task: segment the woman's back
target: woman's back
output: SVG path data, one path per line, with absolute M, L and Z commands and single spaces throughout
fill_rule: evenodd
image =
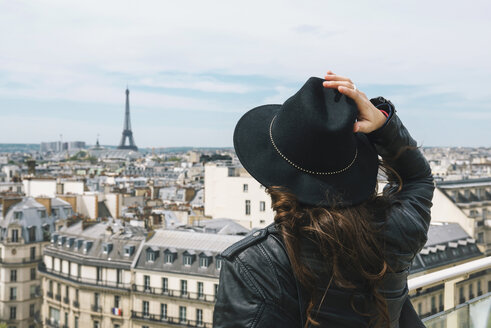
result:
M 401 312 L 415 315 L 407 296 L 407 276 L 412 259 L 424 245 L 429 225 L 431 201 L 434 187 L 430 168 L 411 137 L 395 113 L 391 103 L 382 98 L 372 99 L 373 104 L 388 106 L 391 110 L 390 117 L 383 127 L 366 135 L 377 152 L 396 173 L 400 181 L 393 180 L 383 198 L 383 216 L 370 211 L 370 231 L 364 231 L 355 223 L 348 234 L 343 233 L 342 220 L 331 220 L 332 229 L 318 226 L 313 228 L 303 221 L 301 213 L 288 215 L 293 203 L 282 194 L 276 198 L 272 192 L 273 208 L 276 212 L 275 224 L 252 235 L 223 253 L 226 260 L 221 275 L 217 301 L 214 316 L 214 326 L 219 327 L 303 327 L 306 322 L 317 323 L 322 327 L 373 327 L 377 322 L 389 327 L 405 327 L 400 318 Z M 318 225 L 318 215 L 332 216 L 329 210 L 312 210 L 312 205 L 308 211 L 311 221 Z M 345 239 L 349 235 L 356 240 Z

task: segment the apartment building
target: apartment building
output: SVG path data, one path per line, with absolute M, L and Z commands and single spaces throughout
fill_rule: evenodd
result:
M 76 328 L 95 327 L 127 328 L 132 327 L 130 322 L 131 314 L 131 308 L 132 264 L 141 245 L 145 239 L 146 234 L 143 229 L 125 224 L 120 220 L 111 220 L 103 222 L 80 221 L 72 225 L 66 224 L 52 235 L 50 244 L 45 248 L 43 264 L 40 268 L 44 298 L 42 309 L 42 316 L 46 327 L 69 327 Z
M 49 243 L 50 232 L 54 231 L 56 218 L 51 215 L 51 211 L 63 211 L 64 205 L 61 201 L 57 206 L 47 208 L 33 198 L 7 198 L 2 199 L 0 214 L 0 323 L 4 323 L 10 328 L 30 328 L 41 327 L 41 317 L 40 312 L 42 303 L 41 280 L 36 268 L 42 261 L 43 246 Z
M 158 230 L 144 245 L 134 268 L 133 303 L 132 319 L 135 327 L 175 327 L 176 325 L 196 327 L 212 327 L 213 310 L 219 281 L 219 275 L 222 264 L 222 260 L 219 254 L 230 245 L 240 240 L 243 236 L 226 235 L 165 230 Z
M 206 164 L 205 169 L 204 203 L 205 209 L 205 215 L 215 218 L 230 218 L 249 229 L 254 228 L 262 228 L 273 222 L 274 217 L 274 213 L 271 208 L 271 200 L 269 195 L 265 192 L 265 188 L 250 175 L 243 167 L 237 166 L 230 166 L 214 162 Z

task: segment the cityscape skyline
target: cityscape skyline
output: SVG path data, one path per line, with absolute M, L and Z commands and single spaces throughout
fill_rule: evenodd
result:
M 417 3 L 396 4 L 381 0 L 375 12 L 372 4 L 360 2 L 349 4 L 327 2 L 305 7 L 294 3 L 250 3 L 241 5 L 216 2 L 192 3 L 193 11 L 183 4 L 166 4 L 149 1 L 143 5 L 108 2 L 96 6 L 48 1 L 42 4 L 5 2 L 0 5 L 0 27 L 11 32 L 0 35 L 3 48 L 0 63 L 0 120 L 5 123 L 0 133 L 1 143 L 36 143 L 46 140 L 57 140 L 60 133 L 68 140 L 83 140 L 92 144 L 99 133 L 101 143 L 117 145 L 120 137 L 124 106 L 124 89 L 127 83 L 132 91 L 132 116 L 135 141 L 140 147 L 205 146 L 231 147 L 234 125 L 242 114 L 253 107 L 268 103 L 283 103 L 310 76 L 322 76 L 327 69 L 351 77 L 369 97 L 384 96 L 394 103 L 400 116 L 422 146 L 488 146 L 491 139 L 490 82 L 491 65 L 488 60 L 491 49 L 474 31 L 489 30 L 491 24 L 486 14 L 491 10 L 489 2 L 477 2 L 471 7 L 457 1 L 424 3 L 424 12 Z

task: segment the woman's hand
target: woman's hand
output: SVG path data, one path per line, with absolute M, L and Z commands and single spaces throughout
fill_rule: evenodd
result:
M 386 121 L 386 116 L 372 104 L 365 94 L 357 89 L 354 84 L 349 78 L 336 75 L 332 71 L 328 71 L 325 77 L 326 82 L 323 82 L 323 86 L 327 88 L 336 88 L 341 93 L 349 97 L 354 100 L 358 108 L 358 114 L 357 121 L 354 125 L 353 131 L 356 132 L 369 133 L 382 127 Z

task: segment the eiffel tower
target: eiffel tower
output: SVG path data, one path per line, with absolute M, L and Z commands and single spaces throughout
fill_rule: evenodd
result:
M 133 134 L 131 130 L 130 114 L 129 103 L 129 91 L 127 87 L 126 92 L 126 100 L 125 113 L 124 128 L 122 134 L 122 136 L 118 149 L 128 149 L 136 151 L 138 150 L 137 146 L 136 146 L 133 138 Z M 128 141 L 129 145 L 126 145 L 126 139 L 128 139 Z

